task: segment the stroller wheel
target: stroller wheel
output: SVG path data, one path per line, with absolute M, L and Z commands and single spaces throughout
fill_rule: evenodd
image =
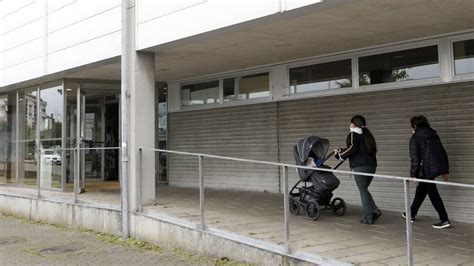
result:
M 342 216 L 344 215 L 346 210 L 346 206 L 345 202 L 342 198 L 336 197 L 338 198 L 334 198 L 331 202 L 330 207 L 333 213 L 337 216 Z
M 307 203 L 305 210 L 305 214 L 307 218 L 307 219 L 312 220 L 314 221 L 318 219 L 320 215 L 320 207 L 319 205 L 316 201 L 312 200 Z
M 300 206 L 294 199 L 290 199 L 289 201 L 289 205 L 290 211 L 293 215 L 299 215 L 301 210 Z

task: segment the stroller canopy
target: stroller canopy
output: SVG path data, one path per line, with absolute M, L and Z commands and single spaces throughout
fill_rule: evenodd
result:
M 305 165 L 305 161 L 311 156 L 316 156 L 315 160 L 318 161 L 325 158 L 327 153 L 329 149 L 330 144 L 329 140 L 315 136 L 309 136 L 303 139 L 300 139 L 294 147 L 294 153 L 295 161 L 297 165 Z M 305 181 L 308 177 L 313 171 L 304 169 L 297 169 L 299 175 L 302 181 Z

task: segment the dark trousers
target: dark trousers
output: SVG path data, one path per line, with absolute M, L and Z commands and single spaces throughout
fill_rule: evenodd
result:
M 432 204 L 438 213 L 440 221 L 444 221 L 448 220 L 448 215 L 445 208 L 442 200 L 437 188 L 436 184 L 426 183 L 420 182 L 417 187 L 415 196 L 413 202 L 411 206 L 411 216 L 415 217 L 420 207 L 427 195 L 428 195 Z
M 371 194 L 368 189 L 368 188 L 374 178 L 370 176 L 358 175 L 354 175 L 357 186 L 359 190 L 365 217 L 372 217 L 370 216 L 376 213 L 380 211 L 379 210 Z M 354 167 L 353 170 L 355 172 L 367 173 L 374 174 L 376 170 L 376 167 L 368 166 L 360 166 L 358 167 Z

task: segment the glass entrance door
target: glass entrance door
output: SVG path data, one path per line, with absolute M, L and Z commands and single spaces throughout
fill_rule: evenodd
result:
M 119 122 L 120 113 L 118 99 L 119 101 L 120 85 L 116 83 L 108 83 L 66 82 L 65 89 L 67 94 L 66 99 L 66 124 L 65 145 L 67 150 L 66 159 L 65 176 L 67 187 L 72 190 L 74 183 L 74 177 L 77 176 L 80 181 L 80 194 L 86 191 L 103 191 L 118 188 L 118 179 L 119 175 L 118 166 L 118 152 L 115 148 L 119 145 Z M 76 147 L 80 147 L 80 152 L 73 152 Z
M 85 148 L 84 141 L 84 135 L 85 99 L 85 95 L 82 91 L 78 83 L 69 83 L 65 85 L 66 91 L 66 122 L 65 145 L 66 150 L 65 161 L 66 168 L 65 173 L 65 183 L 68 190 L 72 190 L 74 186 L 74 179 L 77 175 L 79 181 L 78 192 L 81 193 L 85 192 L 86 183 L 85 185 L 84 161 L 85 155 L 83 148 Z

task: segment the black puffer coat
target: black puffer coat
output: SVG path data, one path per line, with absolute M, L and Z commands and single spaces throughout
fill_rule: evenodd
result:
M 432 180 L 438 176 L 449 173 L 449 163 L 447 154 L 436 131 L 428 127 L 423 127 L 416 129 L 410 140 L 410 146 L 411 168 L 410 173 L 412 177 L 414 177 Z

